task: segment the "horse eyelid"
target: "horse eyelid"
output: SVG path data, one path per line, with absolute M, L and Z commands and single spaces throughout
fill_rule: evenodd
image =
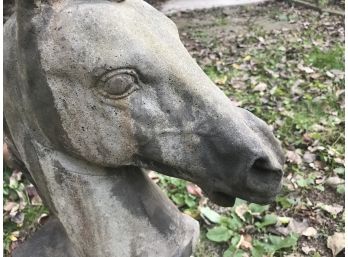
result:
M 139 78 L 138 73 L 135 69 L 129 68 L 120 68 L 116 69 L 110 69 L 106 71 L 100 76 L 99 77 L 94 85 L 94 89 L 93 91 L 100 97 L 106 101 L 112 100 L 113 101 L 120 99 L 125 98 L 130 95 L 135 91 L 136 91 L 140 88 L 139 84 L 140 82 Z M 133 85 L 127 90 L 123 93 L 118 95 L 116 94 L 110 94 L 106 91 L 104 90 L 105 84 L 106 83 L 113 77 L 119 75 L 123 75 L 126 74 L 133 77 L 134 81 Z
M 120 68 L 118 69 L 108 70 L 101 75 L 98 80 L 98 82 L 105 82 L 115 75 L 119 75 L 126 74 L 130 75 L 134 77 L 136 83 L 140 82 L 139 81 L 138 72 L 135 70 L 131 68 Z

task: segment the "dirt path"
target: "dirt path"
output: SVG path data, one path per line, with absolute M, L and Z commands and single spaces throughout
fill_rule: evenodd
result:
M 161 10 L 165 13 L 169 14 L 170 13 L 174 13 L 182 11 L 196 10 L 201 9 L 207 9 L 215 7 L 233 6 L 238 5 L 243 5 L 257 3 L 265 2 L 267 0 L 203 0 L 205 1 L 199 0 L 169 0 L 169 1 L 163 4 L 161 8 Z

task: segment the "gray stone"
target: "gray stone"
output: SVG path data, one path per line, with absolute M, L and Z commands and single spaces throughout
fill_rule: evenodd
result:
M 74 251 L 73 246 L 67 236 L 63 226 L 61 224 L 57 218 L 51 219 L 39 230 L 29 239 L 22 244 L 19 248 L 16 248 L 11 257 L 39 257 L 43 256 L 58 257 L 79 257 Z
M 198 237 L 198 222 L 181 213 L 146 175 L 143 169 L 150 169 L 198 184 L 212 201 L 224 206 L 232 206 L 236 197 L 259 203 L 271 202 L 281 188 L 283 155 L 280 145 L 264 122 L 245 110 L 233 106 L 229 99 L 210 80 L 190 56 L 180 40 L 175 24 L 165 16 L 141 0 L 110 1 L 102 0 L 18 0 L 15 14 L 4 24 L 4 108 L 6 123 L 6 133 L 15 154 L 29 172 L 41 196 L 53 215 L 58 218 L 67 241 L 78 257 L 190 256 Z M 41 237 L 37 236 L 23 247 L 36 249 L 38 256 L 47 257 L 61 251 L 63 245 L 39 243 Z M 70 256 L 67 252 L 57 256 Z

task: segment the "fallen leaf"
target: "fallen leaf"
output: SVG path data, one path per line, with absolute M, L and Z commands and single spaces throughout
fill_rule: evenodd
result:
M 246 57 L 245 56 L 243 60 L 245 61 L 249 61 L 251 58 L 250 54 L 249 56 L 248 54 Z
M 322 74 L 318 72 L 316 73 L 312 73 L 311 72 L 310 77 L 315 80 L 320 78 Z
M 267 88 L 267 84 L 266 84 L 262 82 L 258 83 L 254 88 L 253 91 L 257 92 L 255 91 L 261 92 L 266 90 Z
M 219 85 L 224 85 L 227 81 L 228 77 L 227 76 L 223 76 L 223 77 L 216 79 L 214 82 Z
M 335 232 L 334 235 L 328 237 L 327 242 L 327 246 L 330 250 L 331 249 L 333 256 L 335 256 L 345 248 L 345 234 L 340 232 Z
M 283 227 L 283 226 L 277 228 L 276 230 L 283 235 L 286 236 L 292 233 L 295 233 L 300 235 L 308 228 L 308 224 L 307 220 L 305 220 L 301 222 L 297 221 L 294 219 L 290 219 L 289 223 L 287 227 Z
M 312 68 L 304 66 L 303 65 L 301 62 L 297 67 L 299 68 L 299 70 L 303 71 L 308 74 L 313 73 L 314 73 L 314 70 Z
M 271 75 L 271 77 L 275 78 L 279 78 L 279 74 L 270 69 L 269 69 L 265 67 L 264 66 L 264 70 L 270 75 Z
M 325 184 L 329 185 L 327 186 L 335 187 L 340 184 L 344 184 L 344 179 L 339 178 L 338 176 L 333 176 L 335 177 L 329 177 L 325 182 Z
M 310 134 L 308 133 L 304 133 L 302 137 L 304 142 L 308 144 L 312 142 L 313 141 Z
M 289 224 L 289 223 L 292 219 L 293 218 L 287 217 L 278 217 L 278 221 L 282 224 Z
M 300 96 L 304 94 L 302 93 L 304 93 L 302 89 L 297 86 L 292 86 L 290 89 L 291 94 L 295 96 L 296 95 Z
M 37 191 L 33 185 L 28 185 L 27 187 L 26 185 L 26 189 L 25 187 L 27 193 L 29 197 L 34 197 L 32 196 L 37 195 Z
M 251 241 L 252 243 L 252 239 L 250 235 L 241 235 L 240 248 L 245 249 L 243 250 L 248 250 L 252 248 L 253 247 Z
M 345 161 L 343 159 L 336 157 L 335 159 L 334 157 L 334 161 L 339 164 L 345 165 Z
M 307 255 L 311 252 L 313 252 L 317 249 L 308 246 L 304 246 L 300 249 Z
M 287 151 L 286 157 L 287 155 L 287 160 L 291 163 L 300 164 L 302 163 L 302 159 L 300 155 L 294 151 Z
M 307 150 L 304 154 L 303 159 L 303 161 L 307 163 L 311 163 L 315 161 L 316 157 L 316 155 L 312 153 L 311 153 L 308 151 Z
M 331 78 L 334 78 L 336 76 L 334 74 L 329 71 L 326 71 L 326 75 Z
M 233 65 L 232 63 L 232 67 L 236 69 L 240 69 L 240 65 L 234 63 Z
M 336 76 L 340 76 L 344 77 L 344 73 L 345 75 L 344 71 L 339 70 L 335 69 L 333 69 L 329 71 Z
M 334 173 L 339 174 L 344 174 L 345 172 L 345 168 L 343 167 L 339 167 L 334 169 Z
M 16 189 L 18 187 L 18 183 L 21 179 L 22 175 L 22 172 L 18 171 L 13 171 L 13 172 L 10 178 L 9 179 L 9 187 L 13 189 Z
M 233 88 L 238 89 L 244 89 L 248 86 L 245 83 L 245 82 L 238 80 L 232 80 L 229 82 L 229 86 L 230 84 Z
M 192 183 L 187 183 L 186 188 L 188 193 L 195 196 L 202 197 L 203 195 L 202 189 L 196 185 Z
M 4 211 L 9 212 L 17 211 L 19 208 L 19 204 L 15 202 L 6 202 L 3 208 Z
M 20 190 L 16 190 L 16 192 L 18 196 L 18 199 L 19 197 L 21 203 L 26 203 L 27 198 L 25 193 L 23 192 L 25 191 Z
M 190 183 L 187 183 L 186 185 L 186 189 L 188 193 L 195 196 L 202 197 L 203 195 L 202 189 L 198 186 L 194 184 Z
M 183 212 L 193 218 L 197 220 L 198 218 L 199 220 L 200 215 L 200 211 L 196 209 L 185 209 Z
M 322 184 L 325 180 L 327 178 L 325 177 L 319 177 L 315 179 L 315 183 L 318 185 Z
M 317 235 L 317 231 L 316 229 L 312 227 L 309 227 L 303 231 L 302 234 L 303 235 L 307 237 L 315 237 Z
M 307 220 L 305 220 L 301 222 L 294 220 L 296 219 L 291 219 L 288 225 L 289 233 L 293 233 L 302 234 L 302 232 L 308 228 L 308 224 Z
M 242 204 L 240 205 L 235 208 L 235 212 L 240 219 L 244 221 L 245 221 L 245 219 L 244 214 L 249 210 L 247 205 L 246 204 Z
M 16 241 L 19 239 L 17 237 L 12 234 L 11 236 L 10 234 L 10 240 L 12 241 Z
M 258 39 L 261 43 L 265 43 L 265 39 L 262 37 L 258 37 Z
M 315 162 L 314 160 L 314 164 L 313 162 L 315 169 L 319 170 L 317 169 L 324 169 L 324 163 L 320 161 L 316 160 Z
M 319 203 L 317 206 L 334 216 L 335 216 L 341 212 L 343 211 L 343 206 L 337 204 L 331 205 L 326 205 L 322 203 Z
M 38 206 L 42 205 L 42 201 L 39 195 L 35 195 L 31 200 L 31 204 L 37 206 Z

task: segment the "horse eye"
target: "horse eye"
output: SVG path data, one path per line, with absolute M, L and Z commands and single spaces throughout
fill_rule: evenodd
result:
M 99 88 L 99 92 L 104 96 L 113 99 L 117 99 L 125 97 L 129 95 L 134 91 L 137 89 L 137 78 L 135 75 L 128 73 L 112 73 L 107 75 L 105 79 L 102 80 L 103 85 Z
M 133 76 L 128 74 L 120 74 L 112 77 L 108 80 L 105 83 L 104 87 L 104 91 L 111 95 L 121 95 L 128 91 L 133 85 L 135 82 L 135 80 Z

